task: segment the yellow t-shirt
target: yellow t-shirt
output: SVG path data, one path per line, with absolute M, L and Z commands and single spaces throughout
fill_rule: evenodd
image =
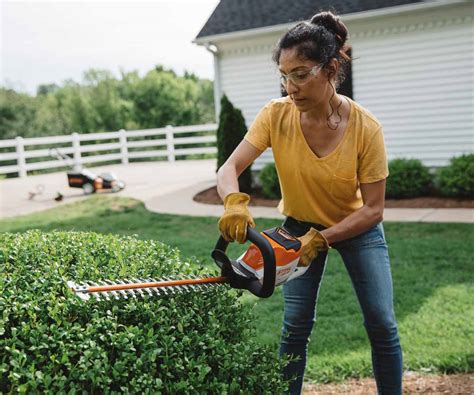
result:
M 371 113 L 355 102 L 349 99 L 351 107 L 347 127 L 341 140 L 335 149 L 327 156 L 320 158 L 312 151 L 303 134 L 300 122 L 300 113 L 289 97 L 285 97 L 271 101 L 260 111 L 244 138 L 259 150 L 272 148 L 282 193 L 282 199 L 279 205 L 280 213 L 300 220 L 331 226 L 339 222 L 352 213 L 362 207 L 363 203 L 358 183 L 371 183 L 385 179 L 388 175 L 388 169 L 381 123 Z

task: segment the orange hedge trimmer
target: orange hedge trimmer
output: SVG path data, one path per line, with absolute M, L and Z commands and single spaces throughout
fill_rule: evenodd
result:
M 106 298 L 124 298 L 151 295 L 165 295 L 228 283 L 233 288 L 246 289 L 258 297 L 265 298 L 272 295 L 276 286 L 302 275 L 308 267 L 298 266 L 301 244 L 299 240 L 282 228 L 276 227 L 260 233 L 249 227 L 247 233 L 247 240 L 253 243 L 237 260 L 230 260 L 225 252 L 229 244 L 221 235 L 211 255 L 221 270 L 221 276 L 202 278 L 174 279 L 168 278 L 158 281 L 150 279 L 132 279 L 113 282 L 108 280 L 101 284 L 92 283 L 76 284 L 69 280 L 68 285 L 80 298 L 87 299 L 94 295 L 97 299 Z

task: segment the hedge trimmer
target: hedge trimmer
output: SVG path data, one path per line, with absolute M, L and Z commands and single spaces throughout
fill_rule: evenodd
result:
M 165 278 L 159 281 L 151 279 L 125 279 L 121 281 L 106 281 L 102 283 L 87 282 L 79 285 L 69 280 L 68 285 L 80 298 L 89 299 L 92 295 L 98 299 L 141 297 L 148 295 L 164 295 L 195 290 L 217 285 L 228 284 L 233 288 L 249 290 L 253 294 L 262 298 L 270 297 L 273 293 L 276 286 L 300 276 L 306 271 L 308 267 L 298 266 L 301 242 L 281 227 L 275 227 L 260 233 L 249 227 L 247 233 L 247 240 L 253 244 L 236 260 L 229 259 L 225 252 L 229 244 L 221 235 L 211 255 L 214 260 L 221 270 L 221 276 L 198 278 L 176 279 Z

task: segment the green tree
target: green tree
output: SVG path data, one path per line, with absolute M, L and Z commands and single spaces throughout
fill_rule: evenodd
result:
M 202 80 L 195 75 L 187 72 L 181 78 L 173 71 L 158 65 L 142 78 L 137 71 L 127 72 L 122 71 L 118 79 L 108 70 L 91 69 L 85 72 L 81 84 L 70 80 L 66 81 L 60 86 L 53 84 L 39 85 L 36 97 L 16 92 L 12 89 L 0 88 L 0 139 L 12 138 L 18 136 L 26 137 L 80 133 L 88 133 L 126 129 L 156 128 L 168 125 L 188 125 L 213 122 L 215 118 L 214 110 L 212 81 Z
M 9 139 L 14 138 L 17 136 L 31 136 L 34 130 L 33 126 L 36 115 L 35 100 L 30 96 L 26 94 L 16 92 L 10 89 L 0 88 L 0 139 Z
M 223 95 L 221 102 L 221 110 L 219 118 L 219 124 L 217 132 L 217 146 L 218 150 L 217 159 L 217 170 L 222 166 L 242 140 L 247 130 L 242 112 L 238 109 L 236 109 L 228 99 L 226 95 Z M 251 170 L 251 165 L 239 176 L 239 189 L 243 192 L 250 192 L 252 187 Z

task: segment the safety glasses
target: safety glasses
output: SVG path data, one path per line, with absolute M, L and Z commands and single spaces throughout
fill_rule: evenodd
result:
M 310 80 L 311 76 L 316 76 L 319 71 L 323 68 L 323 64 L 319 64 L 307 70 L 300 70 L 292 72 L 288 74 L 280 73 L 280 81 L 282 86 L 286 87 L 289 81 L 296 85 L 300 85 L 304 84 Z

